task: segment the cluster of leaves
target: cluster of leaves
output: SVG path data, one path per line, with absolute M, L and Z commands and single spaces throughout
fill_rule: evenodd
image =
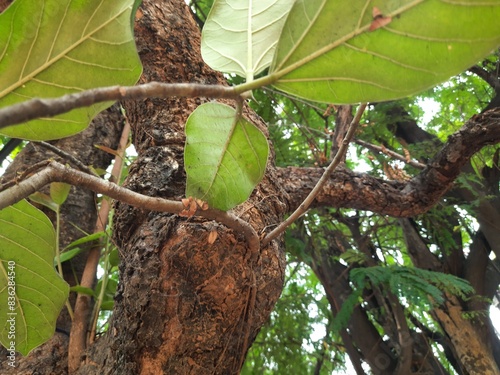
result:
M 444 303 L 443 292 L 445 291 L 464 299 L 474 291 L 470 284 L 464 280 L 455 276 L 438 272 L 434 272 L 413 267 L 391 266 L 373 266 L 375 267 L 357 268 L 350 271 L 350 279 L 354 286 L 354 291 L 343 305 L 342 309 L 336 317 L 336 323 L 341 327 L 345 326 L 352 312 L 353 307 L 358 304 L 365 289 L 371 289 L 378 286 L 384 286 L 394 294 L 398 296 L 409 305 L 427 306 L 430 308 L 434 305 L 438 305 Z
M 321 374 L 328 374 L 335 370 L 342 370 L 345 360 L 343 347 L 339 336 L 331 331 L 332 314 L 320 283 L 310 268 L 293 256 L 289 256 L 284 290 L 271 315 L 270 319 L 260 332 L 249 352 L 241 374 L 282 374 L 291 372 L 305 374 L 310 373 L 310 369 L 316 366 L 321 369 Z
M 304 368 L 304 373 L 312 373 L 317 370 L 316 366 L 321 350 L 310 337 L 318 337 L 319 332 L 328 331 L 323 340 L 336 352 L 324 362 L 320 373 L 331 373 L 332 367 L 343 373 L 335 355 L 342 356 L 345 352 L 338 336 L 351 317 L 353 309 L 357 306 L 364 309 L 383 337 L 386 333 L 382 322 L 387 322 L 387 312 L 372 300 L 374 295 L 384 296 L 391 292 L 404 307 L 409 326 L 414 327 L 412 319 L 430 330 L 440 331 L 428 313 L 438 307 L 446 295 L 456 295 L 466 301 L 473 291 L 470 285 L 462 279 L 441 273 L 415 269 L 409 257 L 401 226 L 397 225 L 397 219 L 386 218 L 372 213 L 357 212 L 350 210 L 317 209 L 307 213 L 299 222 L 295 223 L 285 237 L 290 262 L 287 270 L 288 284 L 308 287 L 304 290 L 299 288 L 296 292 L 295 299 L 289 300 L 287 286 L 284 291 L 285 300 L 279 301 L 269 327 L 264 327 L 250 351 L 245 366 L 257 371 L 264 362 L 269 368 L 278 369 L 273 373 L 287 373 L 287 363 L 291 363 L 298 368 Z M 314 254 L 329 253 L 333 243 L 341 244 L 343 253 L 330 260 L 355 267 L 349 274 L 352 293 L 334 319 L 331 312 L 337 306 L 331 306 L 324 299 L 324 292 L 321 287 L 314 286 L 317 279 L 305 264 L 315 267 L 322 259 Z M 436 254 L 447 251 L 449 231 L 454 229 L 442 224 L 449 212 L 441 207 L 421 217 L 418 221 L 425 228 L 434 228 L 435 232 L 423 239 L 437 248 Z M 287 313 L 296 309 L 296 304 L 302 304 L 310 312 L 319 311 L 320 320 L 315 320 L 313 312 L 308 320 L 300 324 L 301 328 L 313 327 L 313 334 L 296 329 L 287 334 L 280 327 L 293 325 L 294 316 Z M 374 252 L 371 256 L 365 253 L 353 239 L 353 234 L 346 223 L 358 223 L 363 242 L 370 243 Z M 296 345 L 294 354 L 287 355 L 290 350 L 282 348 L 290 345 L 289 335 L 293 336 L 296 342 L 310 343 L 310 345 Z M 435 347 L 436 355 L 445 366 L 447 362 L 439 347 Z M 367 259 L 377 259 L 377 266 L 367 267 Z M 297 261 L 301 263 L 302 271 L 294 273 Z M 464 234 L 471 229 L 464 225 L 460 229 Z M 328 265 L 322 264 L 323 269 L 326 273 Z M 426 231 L 422 229 L 421 234 L 425 236 Z M 274 346 L 279 353 L 275 354 Z

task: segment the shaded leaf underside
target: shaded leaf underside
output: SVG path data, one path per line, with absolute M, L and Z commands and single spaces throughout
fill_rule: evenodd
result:
M 5 347 L 9 347 L 11 341 L 15 341 L 16 350 L 24 355 L 28 354 L 31 350 L 49 339 L 54 334 L 56 320 L 68 296 L 69 286 L 54 270 L 53 263 L 55 252 L 55 232 L 50 221 L 43 213 L 24 200 L 0 211 L 0 225 L 2 229 L 0 233 L 0 314 L 3 318 L 0 324 L 0 341 Z M 13 314 L 8 317 L 15 317 L 15 339 L 9 336 L 12 331 L 10 322 L 5 319 L 8 313 Z M 13 301 L 11 297 L 15 289 L 15 310 L 10 309 L 9 301 Z M 10 280 L 10 287 L 14 282 L 14 289 L 7 287 Z
M 130 23 L 133 0 L 106 1 L 102 0 L 77 1 L 67 0 L 44 0 L 35 5 L 29 0 L 16 0 L 0 17 L 0 107 L 4 107 L 37 97 L 56 97 L 97 87 L 110 86 L 118 84 L 128 85 L 136 83 L 141 71 L 141 67 L 136 50 Z M 54 118 L 34 120 L 20 126 L 13 126 L 2 129 L 2 134 L 14 137 L 35 140 L 43 140 L 61 138 L 83 130 L 95 115 L 112 103 L 100 103 L 88 108 L 78 109 Z
M 317 101 L 336 103 L 350 103 L 396 99 L 421 91 L 441 82 L 471 66 L 500 44 L 500 0 L 442 0 L 355 1 L 319 0 L 297 0 L 284 27 L 270 71 L 277 79 L 273 85 L 279 89 L 297 96 Z M 390 22 L 370 32 L 375 19 L 373 14 L 379 11 Z

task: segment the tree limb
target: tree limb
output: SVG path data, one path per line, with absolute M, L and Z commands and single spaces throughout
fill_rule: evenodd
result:
M 404 156 L 386 148 L 358 139 L 355 139 L 354 142 L 355 143 L 368 149 L 375 152 L 385 154 L 393 158 L 404 162 L 416 168 L 421 169 L 425 168 L 426 164 L 413 160 L 409 160 Z
M 290 216 L 286 220 L 281 223 L 263 239 L 262 244 L 264 246 L 266 245 L 283 232 L 298 218 L 305 213 L 316 197 L 321 191 L 327 182 L 329 177 L 331 174 L 343 159 L 349 145 L 355 133 L 362 115 L 367 105 L 365 102 L 359 106 L 356 114 L 353 119 L 345 136 L 335 156 L 328 167 L 324 171 L 321 177 L 314 187 L 304 200 Z
M 115 184 L 65 166 L 57 162 L 53 161 L 44 169 L 5 190 L 0 192 L 0 210 L 29 196 L 51 182 L 64 182 L 89 189 L 135 207 L 148 210 L 178 214 L 185 212 L 186 208 L 181 202 L 146 196 L 132 191 Z M 204 210 L 198 207 L 193 214 L 217 221 L 238 232 L 243 234 L 248 242 L 250 253 L 258 253 L 260 246 L 260 240 L 254 229 L 245 221 L 230 213 L 211 208 Z
M 388 181 L 370 176 L 366 174 L 354 172 L 345 168 L 339 168 L 332 174 L 324 188 L 318 195 L 311 206 L 315 207 L 324 206 L 360 209 L 397 217 L 411 217 L 427 211 L 450 189 L 464 166 L 474 154 L 484 146 L 500 142 L 500 109 L 495 109 L 473 117 L 458 131 L 449 137 L 448 141 L 430 162 L 423 171 L 407 182 Z M 291 212 L 298 207 L 323 174 L 323 170 L 319 168 L 307 168 L 290 167 L 277 169 L 279 177 L 288 183 L 282 185 L 289 194 L 288 204 Z
M 52 117 L 64 113 L 77 108 L 86 107 L 102 102 L 135 99 L 143 99 L 155 97 L 162 98 L 175 96 L 182 97 L 237 98 L 241 96 L 235 92 L 234 87 L 228 87 L 220 85 L 211 85 L 180 83 L 176 84 L 171 84 L 156 82 L 151 82 L 145 84 L 127 87 L 123 86 L 115 86 L 92 89 L 52 99 L 43 99 L 37 98 L 7 107 L 0 110 L 0 129 L 12 125 L 18 124 L 41 117 Z

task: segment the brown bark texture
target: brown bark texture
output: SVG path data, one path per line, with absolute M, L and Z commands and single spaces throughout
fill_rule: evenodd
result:
M 115 238 L 121 253 L 120 281 L 110 332 L 89 351 L 87 360 L 80 370 L 80 374 L 102 373 L 111 374 L 233 374 L 239 372 L 247 350 L 262 325 L 267 319 L 281 291 L 284 268 L 283 246 L 277 241 L 262 249 L 257 259 L 251 258 L 245 238 L 215 222 L 138 210 L 118 203 L 115 218 Z M 188 115 L 206 99 L 171 98 L 166 100 L 155 99 L 126 103 L 126 110 L 133 129 L 133 140 L 139 156 L 132 166 L 125 186 L 140 193 L 178 200 L 184 196 L 185 178 L 183 169 L 184 125 Z M 183 1 L 144 1 L 137 16 L 136 33 L 137 44 L 144 67 L 142 81 L 183 82 L 224 84 L 223 78 L 205 66 L 200 57 L 199 31 Z M 266 176 L 248 201 L 236 211 L 259 232 L 269 225 L 279 222 L 286 207 L 281 201 L 282 192 L 275 182 L 274 170 L 271 162 Z M 257 126 L 265 129 L 254 115 L 247 113 Z

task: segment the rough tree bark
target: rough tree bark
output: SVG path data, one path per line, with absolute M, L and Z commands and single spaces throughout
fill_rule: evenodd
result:
M 118 203 L 115 220 L 115 237 L 121 253 L 120 282 L 109 333 L 90 350 L 87 361 L 80 369 L 81 374 L 105 373 L 110 374 L 231 374 L 239 372 L 247 350 L 261 326 L 267 319 L 281 292 L 284 268 L 283 247 L 277 240 L 253 258 L 243 237 L 214 222 L 138 210 Z M 133 140 L 139 156 L 130 171 L 126 186 L 141 193 L 178 200 L 184 195 L 185 177 L 183 170 L 184 123 L 194 108 L 206 99 L 166 99 L 127 103 L 126 108 L 133 130 Z M 204 66 L 200 56 L 199 32 L 183 0 L 162 1 L 144 1 L 137 18 L 136 32 L 137 44 L 144 67 L 142 81 L 224 83 L 223 77 Z M 260 232 L 267 226 L 280 222 L 285 208 L 271 162 L 266 176 L 247 203 L 238 208 L 238 214 Z M 251 120 L 265 130 L 256 117 L 247 112 Z M 208 237 L 211 233 L 216 236 L 215 242 Z

